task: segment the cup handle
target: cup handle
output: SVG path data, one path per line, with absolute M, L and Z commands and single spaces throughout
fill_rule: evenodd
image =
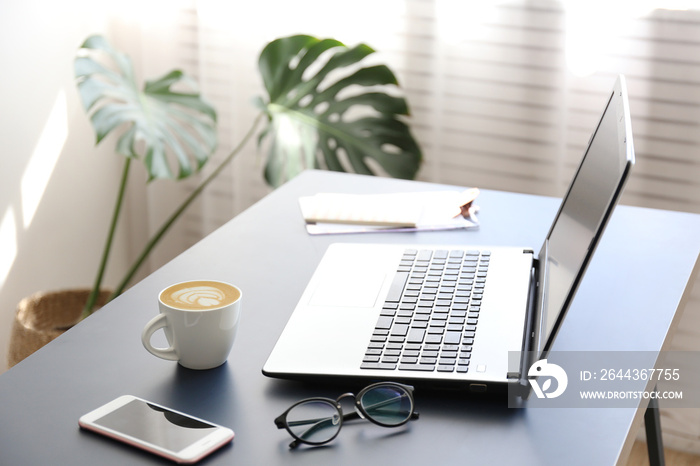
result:
M 141 336 L 142 342 L 146 350 L 147 350 L 154 355 L 163 359 L 177 361 L 179 358 L 174 347 L 162 348 L 153 347 L 150 341 L 154 333 L 167 325 L 166 315 L 161 313 L 148 322 L 144 328 Z

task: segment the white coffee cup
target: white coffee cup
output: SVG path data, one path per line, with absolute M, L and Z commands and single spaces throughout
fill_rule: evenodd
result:
M 208 369 L 216 367 L 226 362 L 232 348 L 239 322 L 242 293 L 240 289 L 228 283 L 211 280 L 193 280 L 171 285 L 160 292 L 158 299 L 160 313 L 145 326 L 142 333 L 142 343 L 149 352 L 163 359 L 177 361 L 183 366 L 192 369 Z M 170 345 L 166 348 L 156 348 L 151 343 L 152 334 L 162 328 Z

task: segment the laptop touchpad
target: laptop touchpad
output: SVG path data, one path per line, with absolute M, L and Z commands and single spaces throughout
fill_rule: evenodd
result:
M 356 271 L 345 270 L 326 275 L 321 278 L 317 287 L 309 302 L 313 306 L 320 306 L 370 308 L 375 306 L 380 291 L 384 282 L 386 273 L 378 271 L 363 270 L 361 274 Z

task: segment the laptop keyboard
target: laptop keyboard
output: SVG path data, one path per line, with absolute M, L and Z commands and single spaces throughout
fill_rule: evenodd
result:
M 380 369 L 387 370 L 466 373 L 469 369 L 469 363 L 481 306 L 481 302 L 491 255 L 489 251 L 463 250 L 421 250 L 409 249 L 404 252 L 361 365 L 362 369 Z

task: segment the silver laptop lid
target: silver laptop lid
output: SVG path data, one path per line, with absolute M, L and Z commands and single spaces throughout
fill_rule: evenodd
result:
M 605 227 L 620 196 L 634 161 L 634 154 L 628 100 L 624 77 L 619 75 L 597 126 L 590 140 L 582 160 L 565 195 L 538 257 L 540 262 L 538 314 L 535 321 L 533 350 L 543 354 L 550 349 L 565 314 L 568 309 Z

